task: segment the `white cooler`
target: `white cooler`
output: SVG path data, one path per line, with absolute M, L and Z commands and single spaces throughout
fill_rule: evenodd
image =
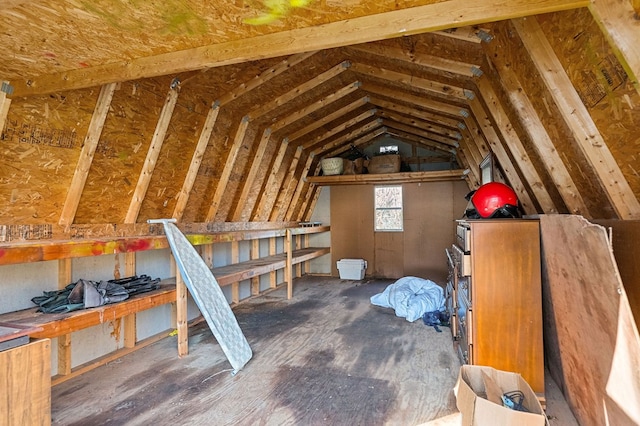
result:
M 341 279 L 354 280 L 362 280 L 365 275 L 365 271 L 367 267 L 367 262 L 362 259 L 342 259 L 337 262 L 337 266 L 339 273 Z

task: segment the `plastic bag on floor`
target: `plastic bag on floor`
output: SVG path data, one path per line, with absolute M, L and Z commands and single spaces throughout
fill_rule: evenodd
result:
M 373 305 L 395 309 L 396 316 L 405 318 L 408 321 L 413 322 L 423 316 L 426 312 L 439 311 L 444 310 L 444 290 L 439 285 L 432 281 L 416 277 L 404 277 L 391 284 L 382 292 L 371 297 L 370 300 Z

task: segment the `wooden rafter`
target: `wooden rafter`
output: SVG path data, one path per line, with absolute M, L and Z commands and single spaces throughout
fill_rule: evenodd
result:
M 72 225 L 86 181 L 102 131 L 117 84 L 113 83 L 104 85 L 101 89 L 89 126 L 74 173 L 62 210 L 59 221 L 59 225 L 64 226 Z
M 364 145 L 373 140 L 386 133 L 388 128 L 384 127 L 377 127 L 368 132 L 352 140 L 347 144 L 338 146 L 335 149 L 324 152 L 324 157 L 332 157 L 339 156 L 351 148 L 351 146 L 358 147 Z
M 515 28 L 531 58 L 559 109 L 562 116 L 572 133 L 578 146 L 588 160 L 613 207 L 620 219 L 640 219 L 640 203 L 633 192 L 592 119 L 548 41 L 544 33 L 535 19 L 517 19 L 512 21 Z
M 312 149 L 320 144 L 325 140 L 356 125 L 361 122 L 375 115 L 377 110 L 375 109 L 370 109 L 352 118 L 335 125 L 330 130 L 325 132 L 306 142 L 301 145 L 304 149 Z
M 405 131 L 398 127 L 406 127 L 397 123 L 383 122 L 388 134 L 403 140 L 409 142 L 413 145 L 421 145 L 427 148 L 449 155 L 456 154 L 458 148 L 453 147 L 448 144 L 444 144 L 421 136 L 414 133 Z
M 561 158 L 532 103 L 524 92 L 516 74 L 508 67 L 497 67 L 496 71 L 513 107 L 518 113 L 519 119 L 523 127 L 533 142 L 533 146 L 540 158 L 544 159 L 543 164 L 558 190 L 565 204 L 571 213 L 590 218 L 591 216 L 585 203 L 567 168 Z M 486 77 L 482 76 L 478 81 L 480 91 L 485 83 Z M 495 55 L 492 60 L 497 61 Z
M 509 156 L 486 113 L 478 98 L 470 101 L 469 104 L 475 118 L 480 125 L 480 128 L 485 138 L 490 145 L 492 153 L 495 155 L 502 169 L 505 173 L 509 184 L 516 193 L 521 204 L 524 210 L 527 214 L 536 214 L 536 207 Z M 465 122 L 471 120 L 467 119 Z
M 316 26 L 293 29 L 237 40 L 146 57 L 103 64 L 86 69 L 73 70 L 37 77 L 28 77 L 16 83 L 15 96 L 35 95 L 95 86 L 104 84 L 179 73 L 231 64 L 361 43 L 455 27 L 588 6 L 589 0 L 514 0 L 507 2 L 497 2 L 493 0 L 478 0 L 471 8 L 467 0 L 450 0 L 382 13 L 357 17 Z
M 394 120 L 400 122 L 420 128 L 450 139 L 454 142 L 460 140 L 462 136 L 458 129 L 453 130 L 453 129 L 446 127 L 429 120 L 425 120 L 415 109 L 409 109 L 409 114 L 402 112 L 397 112 L 393 106 L 387 108 L 381 109 L 378 114 L 384 118 L 389 118 Z
M 466 97 L 462 88 L 457 87 L 450 85 L 403 73 L 382 68 L 359 63 L 353 63 L 351 69 L 353 72 L 384 80 L 411 86 L 413 88 L 418 88 L 428 93 L 441 97 L 458 99 L 460 101 L 466 101 Z
M 388 120 L 391 123 L 397 123 L 403 126 L 399 129 L 403 131 L 405 127 L 410 127 L 416 130 L 411 131 L 409 133 L 414 132 L 415 134 L 451 147 L 457 147 L 461 136 L 457 131 L 453 136 L 448 135 L 444 135 L 440 132 L 435 131 L 431 125 L 420 120 L 413 119 L 399 114 L 390 113 L 386 111 L 379 111 L 377 115 L 381 117 L 385 120 L 386 125 Z M 388 127 L 394 127 L 390 123 Z
M 346 133 L 333 140 L 326 142 L 315 150 L 317 152 L 322 154 L 339 146 L 346 145 L 351 141 L 370 131 L 382 126 L 382 120 L 378 118 L 373 120 L 367 121 L 360 123 L 360 127 L 352 126 L 353 128 Z
M 280 185 L 277 181 L 277 176 L 283 160 L 289 146 L 288 138 L 284 138 L 281 142 L 278 152 L 271 165 L 270 172 L 266 182 L 263 187 L 259 196 L 259 200 L 251 218 L 252 221 L 266 220 L 264 218 L 268 218 L 268 208 L 267 206 L 272 193 L 275 192 L 274 187 L 276 184 Z
M 230 177 L 234 167 L 236 158 L 243 144 L 244 140 L 250 121 L 249 117 L 245 115 L 241 121 L 236 132 L 232 146 L 231 146 L 215 191 L 206 217 L 206 222 L 210 222 L 214 221 L 227 186 Z
M 505 110 L 491 85 L 485 78 L 478 82 L 480 95 L 484 102 L 487 106 L 486 110 L 493 120 L 505 143 L 504 145 L 511 155 L 526 181 L 527 181 L 542 211 L 547 214 L 552 213 L 558 213 L 558 210 L 550 196 L 531 160 L 519 137 L 516 133 Z M 485 118 L 475 117 L 481 122 Z
M 453 118 L 417 108 L 417 104 L 410 106 L 403 105 L 376 97 L 371 97 L 371 103 L 382 108 L 389 109 L 420 119 L 433 123 L 439 126 L 445 127 L 457 131 L 461 122 L 458 118 Z M 409 98 L 406 102 L 410 102 Z M 400 100 L 404 100 L 401 97 Z
M 293 141 L 297 140 L 332 121 L 337 119 L 362 106 L 367 104 L 369 98 L 365 96 L 353 102 L 330 113 L 317 120 L 301 129 L 298 130 L 288 136 L 289 140 Z
M 439 114 L 443 114 L 452 117 L 460 117 L 460 111 L 466 109 L 462 107 L 447 103 L 424 98 L 414 94 L 410 94 L 397 90 L 368 83 L 363 83 L 362 88 L 367 93 L 386 97 L 391 99 L 400 100 L 407 103 L 412 104 Z
M 248 81 L 239 85 L 218 99 L 218 105 L 221 107 L 254 89 L 257 88 L 275 77 L 289 70 L 296 65 L 307 59 L 318 52 L 316 51 L 312 51 L 299 54 L 293 55 L 282 61 L 276 66 L 266 70 L 259 75 Z
M 155 129 L 154 134 L 133 195 L 127 212 L 123 223 L 135 223 L 138 217 L 139 212 L 148 189 L 166 134 L 179 94 L 178 88 L 171 88 L 169 91 Z
M 340 175 L 332 176 L 310 176 L 305 179 L 310 183 L 321 185 L 343 185 L 364 184 L 379 183 L 383 182 L 396 183 L 421 182 L 431 182 L 461 180 L 466 176 L 466 170 L 457 170 L 435 171 L 413 172 L 404 172 L 381 174 Z
M 382 56 L 386 59 L 391 59 L 416 64 L 426 69 L 431 69 L 469 78 L 474 76 L 472 69 L 474 65 L 469 63 L 465 63 L 437 56 L 430 55 L 420 52 L 409 52 L 397 47 L 385 46 L 383 54 L 377 51 L 367 44 L 348 46 L 348 50 L 353 50 L 360 51 L 368 55 Z
M 282 209 L 279 216 L 279 217 L 283 219 L 277 219 L 280 220 L 292 220 L 293 215 L 296 207 L 301 196 L 305 183 L 305 179 L 308 174 L 314 160 L 316 153 L 312 152 L 308 155 L 306 162 L 300 172 L 299 176 L 296 176 L 297 184 L 290 201 L 287 209 Z
M 295 182 L 295 173 L 300 159 L 303 153 L 302 147 L 298 147 L 295 152 L 291 162 L 289 164 L 286 174 L 278 187 L 282 189 L 278 193 L 277 199 L 272 200 L 275 201 L 270 203 L 270 212 L 268 220 L 275 221 L 280 215 L 281 210 L 286 210 L 284 203 L 290 200 L 291 195 Z
M 11 99 L 6 96 L 7 95 L 5 91 L 0 91 L 0 136 L 4 130 L 6 124 L 6 120 L 11 103 Z M 9 82 L 5 81 L 1 83 L 4 85 L 9 85 Z
M 189 165 L 189 169 L 186 175 L 173 212 L 173 218 L 179 221 L 181 220 L 194 184 L 204 155 L 216 122 L 220 109 L 218 104 L 214 104 L 208 113 L 193 154 L 192 159 Z

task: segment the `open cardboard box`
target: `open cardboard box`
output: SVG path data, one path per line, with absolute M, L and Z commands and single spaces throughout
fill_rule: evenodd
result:
M 458 380 L 454 389 L 457 407 L 462 414 L 462 425 L 485 426 L 485 425 L 498 426 L 516 425 L 521 426 L 548 426 L 548 420 L 536 395 L 520 374 L 502 371 L 489 367 L 481 366 L 463 365 L 460 370 Z M 513 391 L 521 391 L 524 397 L 522 405 L 527 411 L 519 411 L 502 406 L 501 395 Z

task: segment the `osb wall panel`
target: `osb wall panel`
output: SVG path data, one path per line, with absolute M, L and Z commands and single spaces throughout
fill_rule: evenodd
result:
M 640 198 L 640 135 L 637 131 L 640 127 L 640 96 L 631 83 L 622 66 L 617 59 L 592 16 L 585 8 L 569 11 L 540 15 L 538 20 L 583 102 L 625 177 L 636 196 Z
M 98 97 L 100 87 L 46 96 L 13 99 L 8 113 L 6 126 L 0 140 L 1 151 L 0 160 L 0 222 L 7 224 L 57 224 Z
M 123 83 L 116 90 L 101 134 L 80 200 L 74 223 L 122 223 L 125 217 L 138 181 L 139 175 L 147 153 L 165 98 L 169 83 L 166 78 Z
M 537 112 L 576 186 L 580 189 L 583 199 L 593 217 L 614 218 L 615 214 L 602 188 L 594 178 L 591 167 L 575 142 L 571 133 L 564 121 L 543 81 L 538 73 L 528 53 L 522 44 L 516 32 L 509 22 L 499 22 L 491 25 L 491 33 L 494 38 L 485 48 L 491 60 L 498 70 L 502 67 L 509 67 L 517 76 L 522 88 Z

